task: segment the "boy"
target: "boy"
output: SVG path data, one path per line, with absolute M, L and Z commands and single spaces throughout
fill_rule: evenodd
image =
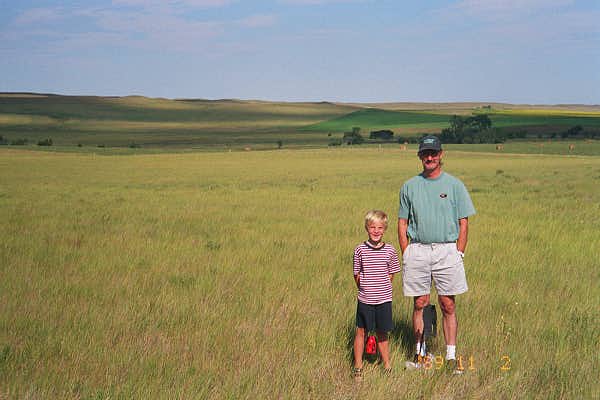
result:
M 362 376 L 362 359 L 365 342 L 365 335 L 374 329 L 377 333 L 377 344 L 386 372 L 391 370 L 390 364 L 388 340 L 387 333 L 393 329 L 392 314 L 392 285 L 393 275 L 400 271 L 398 256 L 394 247 L 382 241 L 383 234 L 387 228 L 388 217 L 383 211 L 373 210 L 367 213 L 365 217 L 365 228 L 368 234 L 368 240 L 355 247 L 353 267 L 354 278 L 358 289 L 358 300 L 356 318 L 356 332 L 354 344 L 354 376 L 359 380 Z

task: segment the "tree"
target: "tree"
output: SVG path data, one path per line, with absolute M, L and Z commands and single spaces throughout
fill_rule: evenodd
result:
M 440 135 L 440 140 L 445 143 L 500 143 L 506 140 L 505 134 L 498 130 L 491 130 L 492 122 L 488 115 L 484 114 L 476 115 L 465 118 L 454 114 L 450 120 L 450 127 L 443 129 Z
M 377 131 L 371 131 L 370 134 L 369 138 L 371 139 L 375 139 L 390 140 L 392 139 L 394 135 L 393 131 L 389 130 L 379 130 Z
M 53 142 L 51 138 L 47 138 L 49 139 L 46 139 L 38 141 L 37 145 L 40 146 L 52 146 L 53 144 Z
M 343 142 L 347 144 L 347 145 L 360 144 L 364 142 L 364 139 L 360 133 L 360 127 L 353 127 L 351 132 L 345 132 L 343 136 Z

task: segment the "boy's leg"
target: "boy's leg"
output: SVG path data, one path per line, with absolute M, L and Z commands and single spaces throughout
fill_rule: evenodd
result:
M 377 342 L 378 347 L 385 369 L 390 369 L 389 343 L 387 333 L 383 332 L 377 332 L 377 338 L 378 344 Z
M 393 331 L 392 306 L 392 302 L 387 302 L 376 306 L 376 316 L 378 348 L 383 363 L 386 370 L 390 369 L 391 365 L 390 364 L 389 345 L 387 332 Z
M 355 336 L 354 345 L 354 368 L 362 368 L 363 362 L 363 354 L 365 342 L 365 328 L 357 327 Z

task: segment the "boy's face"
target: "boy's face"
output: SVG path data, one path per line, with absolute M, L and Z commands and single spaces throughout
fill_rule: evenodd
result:
M 373 221 L 368 223 L 366 229 L 368 233 L 369 236 L 369 240 L 373 243 L 378 243 L 382 238 L 386 229 L 384 224 L 381 222 Z

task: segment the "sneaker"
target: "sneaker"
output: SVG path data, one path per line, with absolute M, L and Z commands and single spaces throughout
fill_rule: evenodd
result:
M 363 377 L 363 373 L 362 368 L 353 368 L 353 373 L 354 381 L 358 383 L 362 382 Z
M 414 357 L 413 361 L 406 361 L 405 365 L 405 369 L 416 370 L 416 369 L 420 369 L 423 367 L 422 358 L 417 354 L 415 354 Z
M 456 359 L 451 359 L 449 360 L 445 360 L 445 370 L 450 373 L 454 375 L 459 375 L 463 374 L 465 370 L 463 366 L 458 363 Z

